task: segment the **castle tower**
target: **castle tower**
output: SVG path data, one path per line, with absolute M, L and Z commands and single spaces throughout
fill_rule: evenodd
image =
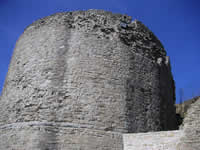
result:
M 39 20 L 27 27 L 17 42 L 4 86 L 0 102 L 0 149 L 18 149 L 22 150 L 29 149 L 54 150 L 60 149 L 79 150 L 122 150 L 122 142 L 121 133 L 130 133 L 165 130 L 170 130 L 175 128 L 174 89 L 174 82 L 172 76 L 169 60 L 161 43 L 148 28 L 138 21 L 133 22 L 129 16 L 111 13 L 100 10 L 88 10 L 63 13 L 58 13 Z

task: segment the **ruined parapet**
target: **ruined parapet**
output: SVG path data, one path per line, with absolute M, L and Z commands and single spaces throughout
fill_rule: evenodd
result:
M 23 143 L 28 147 L 35 149 L 60 149 L 64 148 L 73 149 L 102 149 L 101 146 L 105 149 L 121 149 L 122 141 L 121 133 L 145 132 L 150 131 L 170 130 L 175 128 L 174 85 L 169 60 L 163 47 L 159 41 L 148 28 L 138 21 L 133 22 L 129 16 L 111 13 L 99 10 L 89 10 L 64 13 L 59 13 L 39 20 L 27 27 L 17 42 L 7 76 L 0 103 L 0 149 L 5 149 L 8 145 L 2 143 L 20 143 L 19 148 L 24 150 Z M 15 145 L 9 144 L 10 148 Z
M 182 129 L 184 134 L 183 135 L 181 139 L 181 143 L 182 141 L 180 148 L 182 150 L 199 150 L 200 148 L 200 98 L 197 99 L 195 103 L 191 104 L 190 108 L 188 109 L 186 117 L 184 118 L 183 125 L 183 129 Z
M 200 96 L 195 96 L 197 97 L 193 97 L 192 99 L 187 100 L 180 104 L 176 104 L 175 107 L 176 105 L 176 114 L 177 114 L 181 115 L 179 116 L 183 118 L 187 115 L 187 111 L 191 106 L 191 105 L 197 101 L 200 97 Z

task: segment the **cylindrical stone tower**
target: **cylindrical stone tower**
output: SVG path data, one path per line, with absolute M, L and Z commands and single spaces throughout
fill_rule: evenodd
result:
M 74 12 L 60 13 L 41 19 L 28 26 L 17 42 L 9 69 L 0 101 L 0 149 L 18 149 L 22 150 L 29 149 L 54 150 L 60 149 L 75 150 L 118 150 L 122 149 L 121 133 L 128 133 L 167 130 L 175 129 L 174 90 L 174 84 L 170 67 L 169 60 L 163 47 L 159 41 L 148 28 L 138 21 L 132 22 L 130 17 L 125 15 L 114 14 L 100 10 L 89 10 L 87 11 L 78 11 Z

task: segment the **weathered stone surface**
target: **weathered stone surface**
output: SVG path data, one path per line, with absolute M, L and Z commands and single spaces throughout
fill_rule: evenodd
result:
M 181 117 L 184 118 L 186 116 L 187 112 L 187 111 L 191 106 L 191 105 L 197 101 L 200 97 L 200 96 L 196 96 L 198 97 L 195 97 L 191 99 L 187 100 L 180 104 L 176 104 L 176 112 L 178 115 L 179 113 Z
M 25 123 L 16 123 L 7 125 L 0 128 L 0 149 L 3 150 L 123 150 L 122 135 L 119 133 L 112 132 L 108 132 L 101 130 L 96 130 L 81 126 L 77 125 L 61 123 L 47 122 L 29 122 Z
M 187 114 L 183 122 L 183 130 L 184 134 L 181 139 L 182 143 L 182 145 L 181 150 L 199 150 L 200 148 L 200 97 L 196 102 L 191 105 L 187 112 Z
M 86 135 L 93 131 L 97 131 L 104 133 L 106 137 L 108 132 L 113 132 L 126 133 L 168 130 L 176 128 L 174 101 L 174 84 L 171 72 L 170 64 L 163 47 L 157 38 L 141 22 L 137 21 L 132 22 L 130 17 L 125 15 L 115 14 L 99 10 L 89 10 L 64 13 L 59 13 L 39 20 L 27 27 L 17 42 L 3 90 L 0 105 L 0 127 L 18 123 L 22 124 L 36 121 L 41 122 L 65 123 L 78 125 L 86 127 Z M 7 129 L 0 128 L 4 134 L 0 134 L 0 138 L 7 139 L 21 136 L 33 138 L 39 140 L 43 138 L 43 134 L 35 134 L 35 129 L 31 127 L 29 128 L 22 128 L 20 132 L 11 131 Z M 63 134 L 56 137 L 61 140 L 68 138 L 66 133 Z M 91 136 L 98 141 L 98 133 L 96 136 Z M 60 133 L 62 129 L 59 127 L 56 132 Z M 109 149 L 117 149 L 115 146 Z M 51 136 L 53 131 L 49 131 Z M 1 147 L 9 146 L 5 144 Z M 84 144 L 80 141 L 79 145 Z M 89 150 L 94 148 L 86 148 Z M 63 142 L 58 140 L 58 143 Z
M 180 131 L 176 130 L 178 131 L 171 131 L 153 132 L 146 133 L 128 134 L 124 134 L 123 136 L 124 146 L 124 150 L 183 150 L 181 149 L 180 148 L 181 144 L 180 139 L 182 137 L 183 133 L 180 129 Z
M 191 105 L 197 101 L 200 97 L 200 96 L 196 96 L 198 97 L 195 97 L 189 100 L 187 100 L 180 104 L 176 104 L 175 107 L 176 105 L 176 113 L 177 123 L 179 127 L 179 128 L 183 128 L 183 121 L 187 114 L 187 110 L 191 107 Z

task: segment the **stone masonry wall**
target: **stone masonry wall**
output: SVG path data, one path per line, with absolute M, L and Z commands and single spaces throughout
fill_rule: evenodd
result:
M 90 129 L 86 127 L 82 126 L 75 126 L 71 124 L 63 123 L 62 124 L 53 122 L 47 122 L 49 123 L 41 122 L 28 122 L 24 123 L 18 123 L 6 125 L 0 128 L 0 149 L 3 150 L 123 150 L 122 135 L 119 133 L 111 132 L 107 131 Z
M 181 146 L 181 150 L 199 150 L 200 148 L 200 98 L 198 98 L 198 100 L 189 107 L 191 108 L 188 109 L 186 117 L 184 118 L 183 125 L 183 129 L 182 129 L 184 133 L 182 137 L 181 138 L 181 142 L 182 142 Z
M 183 135 L 183 133 L 180 129 L 180 131 L 176 130 L 178 131 L 171 131 L 153 132 L 146 133 L 128 134 L 124 134 L 123 137 L 124 146 L 124 150 L 183 150 L 179 148 L 182 145 L 181 140 L 180 140 Z
M 0 149 L 4 148 L 9 146 L 6 140 L 12 138 L 15 143 L 20 142 L 29 144 L 25 146 L 31 147 L 31 143 L 26 143 L 26 139 L 17 138 L 21 135 L 25 137 L 29 136 L 31 140 L 38 139 L 36 143 L 54 133 L 54 127 L 58 135 L 55 136 L 57 145 L 61 144 L 67 147 L 62 140 L 68 140 L 67 135 L 71 134 L 75 140 L 81 133 L 81 127 L 85 127 L 84 134 L 87 140 L 95 139 L 97 149 L 104 144 L 98 144 L 100 133 L 109 139 L 111 143 L 119 141 L 120 137 L 118 134 L 123 133 L 143 132 L 152 131 L 168 130 L 176 128 L 175 119 L 174 98 L 174 85 L 169 60 L 163 47 L 159 41 L 150 30 L 145 27 L 141 22 L 137 21 L 131 22 L 131 18 L 125 15 L 115 14 L 99 10 L 89 10 L 64 13 L 59 13 L 39 20 L 27 27 L 17 42 L 7 76 L 0 103 L 0 133 L 0 139 L 4 139 L 5 143 L 0 143 Z M 69 148 L 75 150 L 77 146 L 89 150 L 94 148 L 85 148 L 84 144 L 81 140 L 76 143 L 72 142 L 68 145 L 75 145 Z M 105 144 L 105 149 L 121 149 L 114 147 L 107 147 L 114 145 Z M 36 127 L 28 124 L 36 121 L 41 125 Z M 48 144 L 44 144 L 42 149 L 54 149 L 48 147 Z M 77 128 L 75 135 L 71 128 Z M 18 125 L 22 127 L 18 130 Z M 34 144 L 32 149 L 36 149 Z M 110 133 L 111 132 L 116 133 L 117 135 Z
M 200 98 L 198 98 L 195 103 L 193 103 L 190 107 L 187 112 L 187 114 L 184 120 L 183 125 L 180 130 L 173 131 L 151 132 L 146 133 L 128 134 L 123 134 L 123 138 L 124 150 L 136 150 L 134 149 L 141 150 L 199 150 L 200 148 L 200 120 L 199 122 L 200 114 Z

